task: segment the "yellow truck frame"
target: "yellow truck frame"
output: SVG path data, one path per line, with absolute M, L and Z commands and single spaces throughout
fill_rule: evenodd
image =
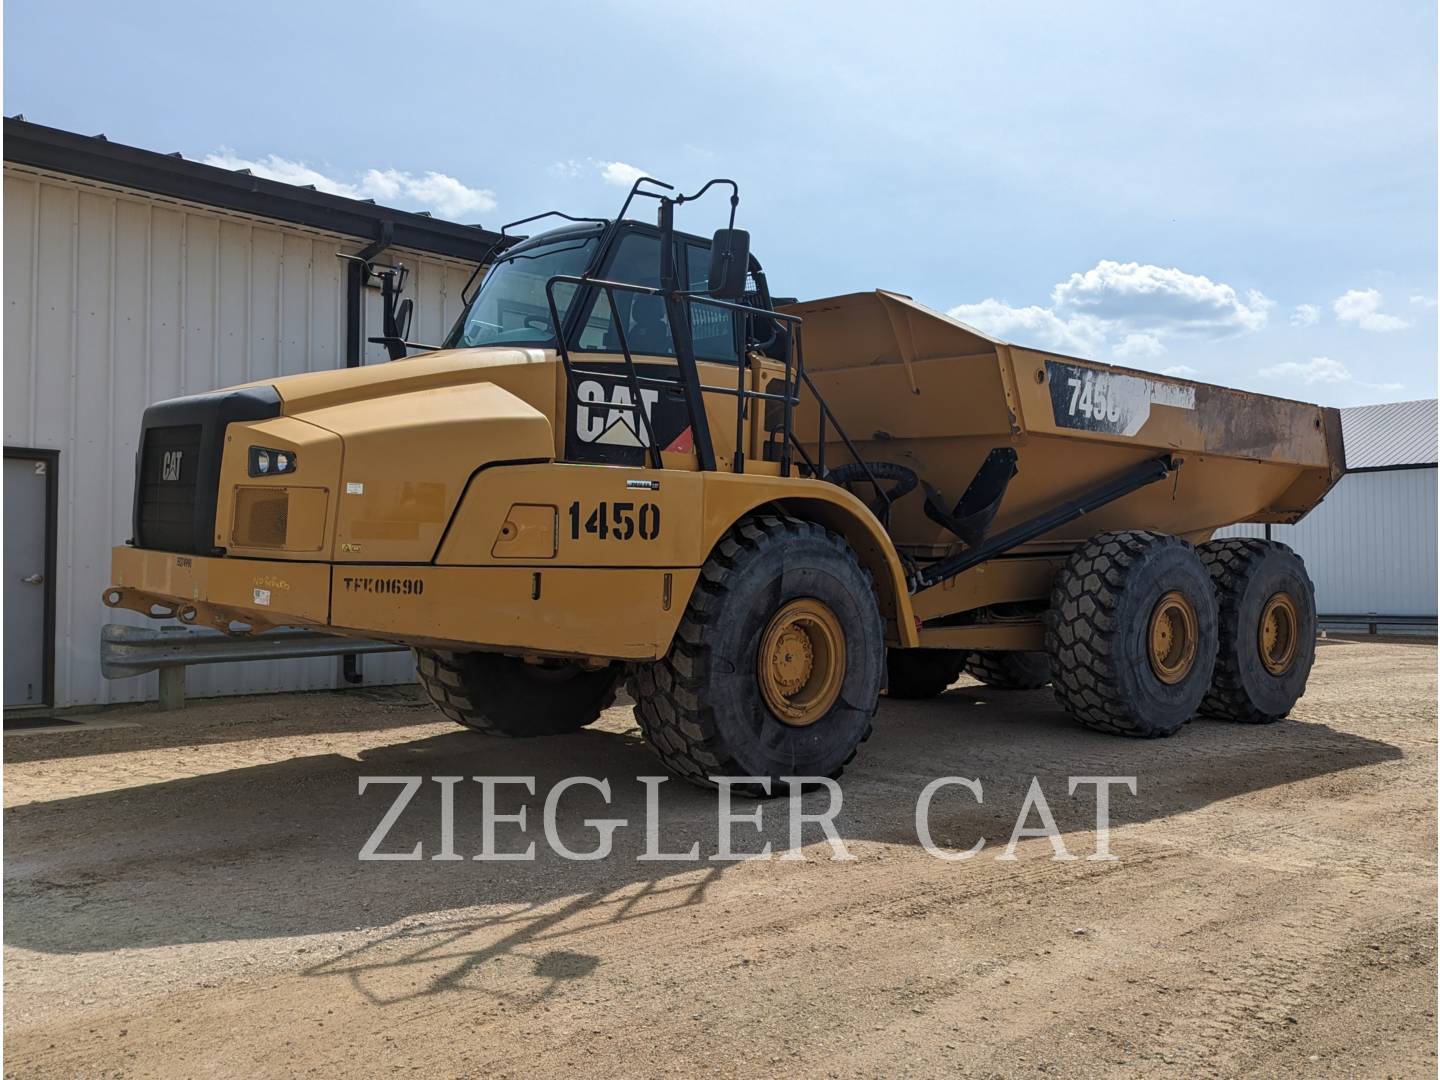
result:
M 783 791 L 786 776 L 836 776 L 868 734 L 878 697 L 938 695 L 965 667 L 995 686 L 1053 685 L 1062 703 L 1087 726 L 1138 735 L 1171 734 L 1197 713 L 1254 721 L 1283 717 L 1303 690 L 1314 648 L 1314 593 L 1294 553 L 1263 541 L 1209 542 L 1215 528 L 1236 521 L 1295 521 L 1322 498 L 1343 470 L 1335 411 L 1016 347 L 885 291 L 778 306 L 734 221 L 707 242 L 673 230 L 673 210 L 724 180 L 684 197 L 642 178 L 612 222 L 569 225 L 505 249 L 469 303 L 446 348 L 386 364 L 290 376 L 151 406 L 138 452 L 135 539 L 115 549 L 107 605 L 241 634 L 294 625 L 412 646 L 422 682 L 446 715 L 488 734 L 550 734 L 591 723 L 626 678 L 645 734 L 669 767 L 700 784 L 717 775 L 758 776 Z M 628 251 L 659 249 L 652 281 L 612 280 Z M 625 220 L 632 199 L 657 200 L 658 226 Z M 664 329 L 664 349 L 642 341 L 645 320 Z

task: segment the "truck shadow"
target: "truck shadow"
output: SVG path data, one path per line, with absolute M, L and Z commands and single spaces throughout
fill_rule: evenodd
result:
M 589 978 L 599 962 L 570 941 L 602 926 L 705 905 L 707 890 L 733 863 L 709 861 L 717 849 L 717 795 L 673 780 L 659 785 L 658 844 L 668 854 L 699 846 L 697 861 L 639 861 L 646 848 L 647 790 L 637 777 L 664 775 L 637 732 L 610 729 L 548 739 L 495 741 L 461 731 L 378 746 L 359 757 L 319 755 L 12 808 L 5 814 L 6 944 L 57 955 L 197 943 L 344 935 L 341 951 L 309 965 L 312 975 L 344 977 L 377 1004 L 396 1000 L 374 972 L 414 965 L 404 998 L 476 985 L 483 964 L 506 956 L 532 964 L 531 1004 L 570 980 Z M 874 736 L 843 781 L 844 807 L 835 824 L 863 865 L 868 844 L 916 848 L 915 800 L 927 782 L 947 774 L 982 779 L 984 804 L 955 788 L 934 800 L 930 821 L 936 843 L 959 848 L 987 836 L 992 850 L 1007 841 L 1033 776 L 1038 778 L 1072 851 L 1083 857 L 1093 850 L 1094 788 L 1069 796 L 1069 776 L 1135 776 L 1139 794 L 1114 791 L 1111 820 L 1116 827 L 1182 814 L 1254 791 L 1400 758 L 1398 747 L 1318 724 L 1289 721 L 1263 727 L 1196 722 L 1172 740 L 1123 740 L 1081 730 L 1059 711 L 1048 691 L 1003 694 L 963 686 L 930 703 L 883 702 Z M 536 795 L 516 785 L 497 789 L 497 813 L 528 813 L 527 829 L 498 825 L 497 849 L 516 852 L 535 841 L 534 861 L 474 861 L 482 846 L 481 786 L 466 778 L 454 786 L 454 860 L 437 861 L 441 787 L 433 777 L 535 777 Z M 577 852 L 596 848 L 595 819 L 626 819 L 607 859 L 571 862 L 552 851 L 541 828 L 546 793 L 571 774 L 609 781 L 610 804 L 592 787 L 573 787 L 559 800 L 557 839 Z M 360 777 L 425 777 L 378 850 L 403 854 L 421 844 L 420 861 L 362 861 L 357 857 L 401 787 L 376 782 L 360 795 Z M 736 850 L 753 851 L 767 840 L 778 853 L 789 847 L 788 802 L 765 802 L 762 826 L 736 825 Z M 808 813 L 823 811 L 829 796 L 820 790 L 802 800 Z M 805 863 L 776 863 L 777 872 L 805 873 Z M 814 862 L 830 858 L 822 843 L 805 853 Z M 1049 858 L 1041 840 L 1031 860 Z M 804 842 L 822 840 L 812 825 Z
M 66 711 L 61 717 L 82 724 L 95 721 L 118 722 L 123 728 L 82 728 L 53 735 L 6 736 L 5 759 L 6 764 L 67 759 L 172 746 L 181 743 L 188 746 L 213 746 L 254 740 L 312 736 L 328 731 L 351 733 L 388 730 L 447 723 L 416 683 L 296 692 L 279 695 L 242 695 L 194 699 L 175 712 L 157 712 L 151 703 Z

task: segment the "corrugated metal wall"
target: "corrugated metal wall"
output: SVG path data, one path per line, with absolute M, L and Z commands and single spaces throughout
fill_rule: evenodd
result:
M 1437 614 L 1437 469 L 1420 468 L 1350 473 L 1342 479 L 1320 505 L 1296 526 L 1272 526 L 1272 538 L 1289 545 L 1301 555 L 1315 584 L 1317 607 L 1321 614 L 1366 614 L 1433 616 Z M 1264 536 L 1264 526 L 1246 524 L 1218 531 L 1216 536 Z
M 63 177 L 6 163 L 4 175 L 4 439 L 6 445 L 60 451 L 56 601 L 56 704 L 73 705 L 154 698 L 156 675 L 112 682 L 101 678 L 98 660 L 100 626 L 107 621 L 131 621 L 98 600 L 109 579 L 109 548 L 130 536 L 134 457 L 143 408 L 152 401 L 278 375 L 344 366 L 344 264 L 336 252 L 356 252 L 365 241 Z M 329 687 L 338 684 L 338 658 L 197 667 L 187 673 L 190 694 L 205 695 Z M 459 313 L 461 289 L 472 268 L 460 262 L 395 250 L 382 258 L 403 261 L 412 269 L 405 294 L 416 298 L 412 340 L 439 341 Z M 410 679 L 408 655 L 361 657 L 367 682 Z M 380 333 L 379 295 L 367 298 L 367 335 Z M 366 362 L 384 360 L 383 348 L 367 345 Z

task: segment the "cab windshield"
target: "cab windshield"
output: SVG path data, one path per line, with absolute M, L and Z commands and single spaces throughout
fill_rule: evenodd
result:
M 467 348 L 501 344 L 554 347 L 556 339 L 544 288 L 548 279 L 557 275 L 582 276 L 589 264 L 599 238 L 592 236 L 574 236 L 502 256 L 489 272 L 476 296 L 444 345 L 448 348 Z M 562 325 L 576 288 L 572 283 L 557 283 L 553 291 Z

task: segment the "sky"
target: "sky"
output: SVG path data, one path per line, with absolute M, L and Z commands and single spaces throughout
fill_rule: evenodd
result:
M 13 0 L 5 5 L 4 114 L 64 128 L 491 227 L 552 207 L 583 215 L 611 215 L 640 171 L 691 190 L 715 175 L 741 183 L 740 218 L 777 294 L 809 298 L 879 288 L 902 292 L 1009 341 L 1335 406 L 1436 395 L 1436 5 L 1431 1 L 1264 3 L 1047 2 L 683 4 L 511 2 L 374 4 L 361 0 L 230 4 Z M 723 223 L 724 199 L 681 209 L 680 227 L 703 234 Z

